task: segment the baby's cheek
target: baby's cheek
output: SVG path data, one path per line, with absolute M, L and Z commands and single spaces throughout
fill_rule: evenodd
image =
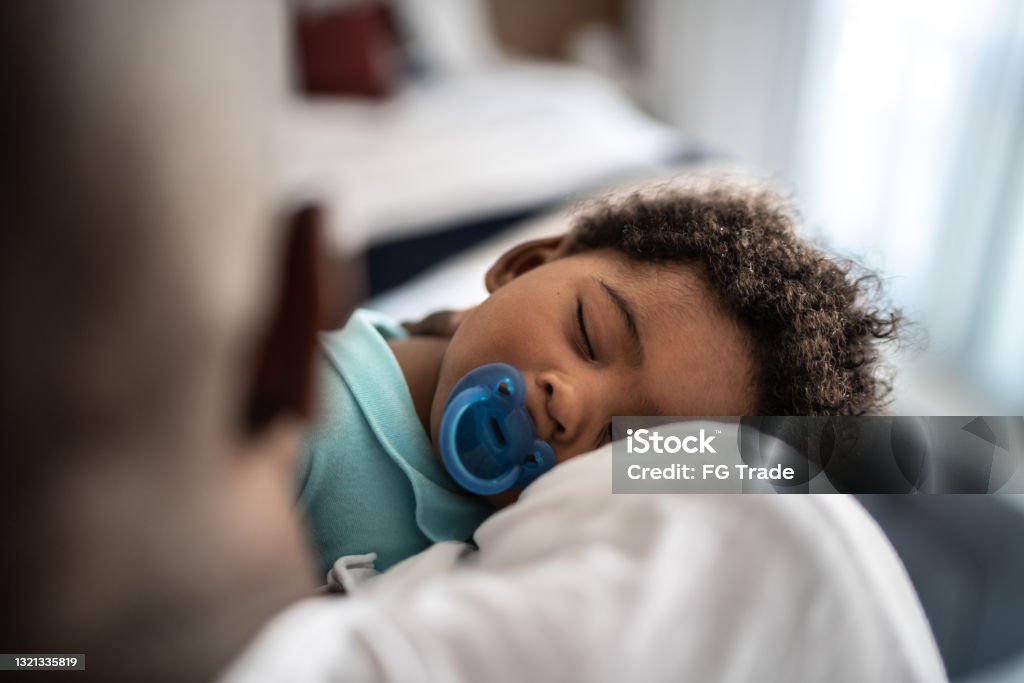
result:
M 590 449 L 583 447 L 576 447 L 572 448 L 568 448 L 556 450 L 556 464 L 560 464 L 590 451 Z

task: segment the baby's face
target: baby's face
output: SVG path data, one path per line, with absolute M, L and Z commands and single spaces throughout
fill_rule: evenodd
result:
M 753 365 L 743 331 L 729 314 L 719 309 L 698 270 L 687 266 L 636 264 L 614 250 L 602 249 L 547 261 L 524 272 L 488 273 L 491 296 L 465 318 L 451 339 L 443 361 L 431 412 L 431 437 L 436 445 L 441 417 L 451 388 L 469 371 L 485 363 L 504 362 L 520 369 L 527 386 L 526 405 L 539 436 L 551 443 L 559 463 L 609 442 L 613 415 L 745 415 L 754 411 Z

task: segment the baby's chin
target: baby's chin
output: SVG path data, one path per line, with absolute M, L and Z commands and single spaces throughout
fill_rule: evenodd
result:
M 510 505 L 517 501 L 523 490 L 522 488 L 516 488 L 498 493 L 480 497 L 497 509 L 501 509 Z

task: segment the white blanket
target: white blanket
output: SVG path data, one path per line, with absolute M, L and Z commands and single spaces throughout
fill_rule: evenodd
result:
M 890 544 L 856 501 L 843 496 L 612 495 L 609 447 L 557 467 L 532 485 L 519 502 L 494 516 L 477 531 L 478 551 L 459 543 L 439 544 L 371 581 L 354 597 L 308 599 L 274 620 L 226 674 L 224 682 L 362 680 L 389 681 L 851 681 L 944 681 L 945 676 L 935 644 L 911 585 Z

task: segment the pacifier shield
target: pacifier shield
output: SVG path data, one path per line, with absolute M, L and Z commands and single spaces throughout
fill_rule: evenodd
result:
M 509 364 L 495 363 L 481 366 L 467 373 L 453 388 L 442 416 L 440 435 L 440 447 L 443 464 L 456 482 L 473 493 L 487 495 L 526 485 L 555 465 L 554 453 L 549 444 L 537 437 L 532 420 L 525 406 L 526 385 L 521 373 Z

